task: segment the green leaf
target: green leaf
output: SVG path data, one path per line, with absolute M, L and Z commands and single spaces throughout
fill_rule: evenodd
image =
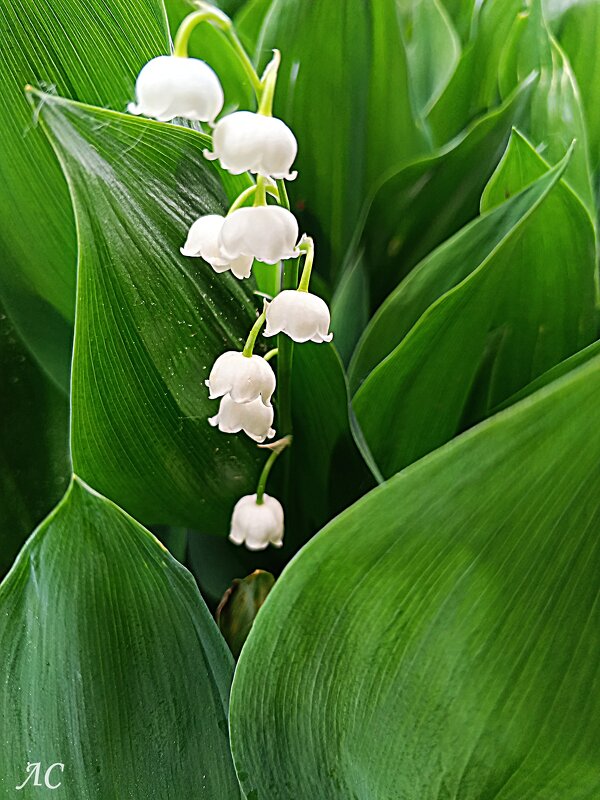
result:
M 493 408 L 549 368 L 596 339 L 596 272 L 595 236 L 592 221 L 577 196 L 560 179 L 571 154 L 539 180 L 541 190 L 533 204 L 488 254 L 483 246 L 481 263 L 467 276 L 434 301 L 386 359 L 371 372 L 354 397 L 353 406 L 368 445 L 383 475 L 388 477 L 490 413 Z M 515 134 L 492 183 L 498 193 L 504 192 L 504 174 L 515 175 L 511 165 L 515 161 L 524 167 L 523 184 L 531 182 L 544 163 L 522 136 Z M 445 282 L 439 256 L 430 261 L 432 289 L 421 290 L 423 298 L 434 295 L 440 274 Z M 456 241 L 448 246 L 455 279 L 460 280 L 460 267 L 456 260 Z M 407 305 L 414 285 L 407 282 Z M 535 160 L 535 169 L 527 171 L 528 159 Z M 477 237 L 479 230 L 474 225 L 469 235 Z M 429 282 L 426 271 L 420 281 Z
M 460 40 L 448 15 L 440 0 L 399 0 L 399 7 L 404 20 L 407 58 L 409 65 L 411 89 L 416 107 L 420 115 L 425 116 L 437 100 L 450 80 L 459 60 L 461 52 Z
M 8 668 L 0 686 L 0 739 L 3 744 L 3 768 L 0 774 L 0 794 L 8 798 L 25 779 L 27 762 L 65 763 L 60 795 L 73 800 L 126 797 L 136 800 L 190 797 L 238 798 L 239 792 L 228 746 L 227 709 L 233 662 L 190 576 L 149 533 L 124 512 L 75 478 L 62 502 L 32 536 L 0 590 L 0 646 Z M 23 798 L 38 796 L 31 780 L 23 790 Z
M 564 53 L 547 28 L 542 11 L 541 0 L 534 0 L 528 12 L 519 15 L 512 28 L 502 56 L 499 79 L 503 96 L 513 90 L 514 86 L 534 70 L 540 75 L 526 114 L 518 126 L 550 164 L 557 163 L 573 140 L 577 140 L 578 146 L 566 173 L 565 178 L 593 214 L 594 204 L 588 158 L 586 130 L 578 88 L 570 65 Z
M 572 4 L 565 12 L 561 20 L 558 34 L 561 45 L 566 52 L 574 73 L 583 103 L 589 149 L 593 169 L 597 171 L 600 166 L 600 106 L 597 101 L 597 94 L 595 90 L 600 81 L 600 61 L 598 57 L 598 43 L 600 39 L 600 3 L 596 0 L 590 0 L 585 3 L 581 2 Z
M 364 222 L 365 261 L 370 269 L 371 299 L 372 307 L 377 307 L 413 266 L 477 214 L 481 193 L 505 149 L 512 126 L 519 120 L 531 93 L 532 83 L 529 79 L 502 106 L 479 119 L 464 135 L 430 156 L 420 159 L 388 174 L 373 196 Z
M 517 150 L 514 145 L 517 139 L 513 138 L 500 170 L 484 192 L 484 211 L 493 206 L 498 206 L 490 213 L 485 213 L 461 230 L 422 261 L 388 297 L 371 320 L 355 351 L 349 370 L 349 379 L 352 392 L 356 391 L 370 372 L 391 353 L 409 333 L 429 307 L 471 274 L 481 264 L 492 255 L 498 246 L 515 232 L 521 222 L 545 195 L 554 179 L 550 177 L 532 184 L 519 194 L 520 189 L 530 181 L 545 173 L 546 169 L 536 154 L 526 147 Z M 523 175 L 521 159 L 527 160 L 528 171 Z
M 522 0 L 488 0 L 478 6 L 472 25 L 471 37 L 465 46 L 460 60 L 450 81 L 429 114 L 428 119 L 434 143 L 439 146 L 456 136 L 479 115 L 496 106 L 499 100 L 498 81 L 498 71 L 504 45 L 514 22 L 522 8 Z
M 227 436 L 210 427 L 207 419 L 218 411 L 218 403 L 209 400 L 203 383 L 216 357 L 224 351 L 241 347 L 255 316 L 249 288 L 228 274 L 218 275 L 200 259 L 185 259 L 179 252 L 191 221 L 202 214 L 223 212 L 226 200 L 217 171 L 201 154 L 208 139 L 193 130 L 132 117 L 47 96 L 39 96 L 38 113 L 67 174 L 72 191 L 79 232 L 79 279 L 72 387 L 72 455 L 75 472 L 145 523 L 189 526 L 214 534 L 226 534 L 234 501 L 255 489 L 260 451 L 245 436 Z M 229 176 L 229 189 L 247 184 Z
M 258 39 L 263 62 L 275 46 L 283 52 L 274 109 L 293 129 L 299 141 L 298 178 L 289 187 L 294 210 L 300 214 L 302 224 L 318 240 L 317 265 L 320 271 L 334 279 L 339 276 L 341 263 L 354 232 L 364 198 L 370 185 L 382 171 L 427 149 L 424 133 L 417 128 L 411 104 L 408 72 L 396 1 L 387 0 L 366 4 L 361 0 L 322 0 L 318 4 L 295 0 L 273 0 Z
M 240 659 L 233 683 L 230 722 L 234 759 L 245 795 L 266 800 L 346 800 L 351 797 L 461 800 L 547 798 L 594 800 L 599 796 L 600 721 L 599 666 L 593 655 L 600 645 L 598 617 L 600 429 L 597 423 L 600 359 L 595 359 L 550 387 L 487 422 L 394 477 L 337 518 L 302 551 L 278 581 L 258 617 Z
M 42 131 L 32 121 L 31 109 L 23 93 L 27 83 L 46 86 L 68 97 L 122 110 L 133 95 L 135 76 L 146 61 L 170 48 L 162 3 L 156 0 L 133 3 L 128 0 L 90 0 L 75 6 L 66 0 L 50 3 L 6 1 L 0 9 L 0 38 L 3 56 L 0 60 L 0 82 L 3 88 L 0 106 L 0 125 L 3 135 L 0 153 L 0 295 L 20 334 L 45 368 L 66 388 L 71 349 L 71 333 L 75 304 L 76 236 L 68 190 L 55 157 Z
M 27 536 L 63 495 L 71 473 L 68 454 L 68 400 L 40 369 L 22 344 L 9 320 L 0 307 L 0 429 L 0 579 L 4 576 Z

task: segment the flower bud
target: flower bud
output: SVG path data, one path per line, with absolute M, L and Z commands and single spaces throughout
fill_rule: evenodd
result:
M 282 260 L 296 257 L 300 254 L 296 247 L 299 229 L 297 221 L 291 212 L 279 206 L 242 207 L 234 211 L 225 218 L 219 237 L 222 256 L 231 260 L 243 257 L 252 257 L 265 263 L 274 264 Z
M 199 59 L 170 56 L 159 56 L 148 62 L 139 73 L 136 83 L 136 103 L 130 103 L 127 109 L 130 113 L 154 118 L 161 121 L 169 121 L 176 117 L 182 117 L 193 120 L 212 122 L 222 109 L 224 100 L 223 90 L 217 76 L 210 66 Z
M 318 343 L 331 341 L 334 334 L 329 332 L 330 314 L 327 304 L 319 297 L 308 292 L 292 290 L 284 290 L 274 298 L 267 308 L 266 313 L 266 325 L 263 336 L 272 336 L 282 332 L 297 342 L 313 341 Z
M 218 358 L 212 367 L 209 378 L 205 383 L 210 393 L 210 400 L 228 394 L 235 403 L 242 404 L 249 403 L 259 398 L 265 406 L 270 405 L 270 401 L 276 385 L 275 373 L 269 363 L 256 354 L 249 357 L 238 351 L 227 351 Z
M 224 117 L 216 123 L 213 133 L 213 144 L 214 152 L 204 151 L 205 156 L 211 160 L 219 159 L 222 167 L 234 175 L 248 171 L 266 177 L 277 179 L 293 180 L 297 173 L 290 170 L 298 150 L 296 138 L 288 126 L 281 119 L 247 111 L 238 111 Z
M 223 433 L 237 433 L 242 430 L 256 442 L 261 443 L 267 438 L 274 438 L 275 430 L 271 427 L 274 416 L 274 411 L 272 405 L 265 405 L 259 397 L 252 401 L 244 403 L 236 403 L 229 394 L 225 394 L 221 400 L 218 414 L 208 420 L 211 426 L 216 427 Z
M 220 215 L 205 215 L 196 220 L 191 226 L 184 246 L 179 250 L 184 256 L 193 257 L 201 257 L 212 266 L 216 273 L 220 273 L 230 270 L 239 279 L 250 277 L 253 260 L 253 257 L 244 255 L 231 259 L 223 257 L 219 241 L 219 237 L 225 218 Z
M 283 543 L 284 523 L 284 514 L 282 506 L 278 500 L 264 493 L 262 504 L 256 504 L 257 494 L 241 497 L 233 509 L 229 539 L 237 545 L 245 544 L 249 550 L 263 550 L 270 544 L 276 547 L 281 547 Z

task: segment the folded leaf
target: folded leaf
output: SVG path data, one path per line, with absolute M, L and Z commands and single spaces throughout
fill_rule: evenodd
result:
M 598 406 L 600 359 L 596 359 L 400 473 L 337 518 L 300 553 L 276 584 L 258 616 L 239 661 L 233 685 L 230 722 L 234 759 L 245 794 L 267 800 L 346 800 L 351 797 L 462 800 L 544 798 L 596 799 L 599 795 L 600 724 L 599 665 L 594 655 L 600 645 L 598 574 L 600 559 L 598 498 L 600 491 Z
M 169 43 L 162 3 L 158 0 L 132 3 L 128 0 L 91 0 L 75 5 L 67 0 L 46 3 L 6 0 L 0 9 L 0 38 L 3 56 L 0 62 L 2 147 L 0 153 L 0 244 L 4 255 L 0 261 L 0 291 L 5 305 L 24 340 L 47 370 L 66 388 L 71 352 L 71 334 L 75 303 L 76 241 L 73 214 L 65 180 L 47 139 L 36 124 L 24 94 L 25 84 L 40 85 L 69 97 L 122 110 L 133 97 L 134 79 L 144 63 L 157 54 L 168 52 Z
M 553 164 L 559 161 L 572 141 L 577 140 L 578 144 L 564 178 L 579 195 L 590 212 L 595 213 L 588 154 L 586 130 L 578 87 L 568 60 L 557 42 L 547 28 L 542 9 L 542 0 L 533 0 L 528 11 L 518 16 L 511 30 L 502 55 L 499 77 L 501 91 L 504 96 L 513 90 L 514 86 L 534 70 L 538 72 L 538 80 L 527 111 L 519 127 L 549 163 Z
M 65 770 L 52 776 L 61 779 L 60 795 L 71 800 L 105 800 L 111 798 L 178 800 L 183 797 L 236 798 L 240 795 L 228 747 L 227 708 L 233 661 L 188 572 L 177 563 L 150 533 L 111 503 L 75 478 L 62 502 L 32 536 L 0 590 L 0 646 L 8 668 L 0 685 L 0 734 L 3 755 L 0 794 L 9 798 L 26 777 L 27 762 L 40 762 L 44 770 L 59 761 Z M 36 797 L 32 778 L 23 791 L 23 797 Z
M 540 180 L 545 187 L 541 196 L 488 255 L 482 247 L 484 260 L 463 280 L 434 301 L 398 345 L 369 375 L 352 400 L 356 415 L 372 454 L 386 478 L 490 413 L 493 408 L 548 369 L 596 339 L 596 265 L 594 229 L 590 217 L 577 196 L 560 179 L 568 162 L 569 155 Z M 492 180 L 498 194 L 506 196 L 534 178 L 545 165 L 524 138 L 514 134 L 506 156 Z M 526 171 L 520 186 L 505 182 L 504 176 L 517 174 L 511 165 L 516 161 Z M 434 288 L 443 272 L 437 259 L 429 261 Z M 455 259 L 454 241 L 447 246 L 453 270 L 461 270 Z M 470 235 L 476 237 L 479 229 L 473 225 Z
M 528 79 L 503 105 L 481 118 L 462 136 L 430 156 L 417 160 L 387 175 L 375 192 L 364 223 L 363 242 L 365 249 L 365 262 L 369 267 L 373 309 L 378 306 L 415 264 L 477 215 L 481 192 L 494 170 L 507 144 L 512 126 L 518 122 L 531 95 L 532 81 Z
M 204 261 L 182 257 L 179 252 L 191 222 L 203 213 L 222 213 L 227 202 L 217 170 L 202 156 L 207 138 L 191 130 L 85 106 L 49 96 L 39 96 L 38 113 L 68 176 L 77 218 L 79 237 L 79 280 L 72 385 L 72 453 L 74 469 L 82 478 L 147 524 L 187 525 L 214 534 L 226 534 L 231 510 L 238 497 L 254 490 L 260 457 L 255 445 L 242 435 L 228 436 L 209 426 L 208 417 L 217 413 L 218 402 L 209 401 L 204 382 L 217 356 L 226 350 L 240 349 L 256 314 L 248 285 L 227 274 L 217 275 Z M 227 186 L 243 188 L 247 181 L 229 176 Z

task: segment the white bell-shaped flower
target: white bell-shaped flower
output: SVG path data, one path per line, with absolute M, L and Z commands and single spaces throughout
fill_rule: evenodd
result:
M 320 297 L 305 291 L 285 290 L 276 296 L 268 306 L 266 312 L 266 324 L 264 336 L 273 336 L 281 332 L 285 333 L 296 342 L 312 341 L 317 343 L 332 341 L 333 333 L 329 332 L 330 314 L 328 306 Z
M 262 114 L 245 111 L 239 111 L 228 115 L 219 120 L 213 130 L 213 152 L 204 151 L 205 156 L 211 160 L 218 158 L 223 168 L 233 174 L 239 174 L 249 171 L 255 174 L 276 179 L 293 180 L 298 173 L 290 171 L 298 151 L 297 140 L 289 127 L 280 119 Z
M 282 260 L 296 257 L 300 254 L 296 247 L 299 229 L 297 221 L 291 212 L 279 206 L 269 205 L 253 207 L 243 207 L 235 210 L 225 218 L 219 237 L 220 246 L 223 257 L 231 260 L 243 257 L 252 257 L 262 262 L 274 264 Z
M 262 443 L 267 438 L 273 438 L 275 431 L 271 426 L 274 418 L 274 411 L 272 405 L 265 405 L 259 397 L 252 401 L 243 403 L 236 403 L 229 394 L 225 394 L 221 400 L 218 414 L 208 420 L 210 424 L 225 433 L 237 433 L 243 430 L 248 436 L 258 443 Z
M 225 218 L 220 215 L 205 215 L 196 220 L 190 228 L 186 242 L 180 251 L 184 256 L 193 257 L 200 257 L 210 264 L 218 274 L 230 270 L 239 279 L 250 277 L 253 260 L 252 255 L 244 255 L 234 258 L 227 258 L 223 256 L 219 239 Z
M 229 394 L 234 402 L 240 404 L 249 403 L 259 398 L 265 406 L 270 405 L 270 401 L 276 386 L 276 377 L 271 365 L 263 358 L 257 355 L 246 356 L 240 351 L 227 351 L 218 357 L 211 370 L 209 378 L 205 381 L 210 393 L 210 400 Z
M 137 115 L 142 115 L 162 121 L 169 121 L 176 117 L 212 123 L 223 107 L 224 95 L 219 79 L 210 66 L 203 61 L 198 59 L 173 56 L 159 56 L 148 62 L 139 73 L 136 83 L 136 103 L 129 103 L 128 112 Z
M 250 550 L 263 550 L 270 544 L 276 547 L 281 547 L 283 543 L 284 525 L 284 512 L 280 502 L 275 498 L 264 493 L 262 504 L 257 504 L 257 494 L 243 496 L 236 504 L 233 511 L 229 539 L 234 543 L 238 545 L 244 544 Z

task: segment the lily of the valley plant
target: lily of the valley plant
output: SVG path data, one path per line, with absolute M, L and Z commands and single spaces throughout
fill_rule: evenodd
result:
M 600 793 L 599 527 L 600 523 L 600 308 L 598 266 L 600 119 L 597 100 L 600 0 L 427 0 L 223 0 L 219 8 L 204 2 L 105 0 L 3 0 L 0 123 L 0 653 L 0 800 L 51 793 L 69 800 L 598 800 Z

